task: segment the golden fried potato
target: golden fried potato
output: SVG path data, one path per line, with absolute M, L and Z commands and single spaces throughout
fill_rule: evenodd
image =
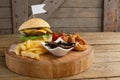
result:
M 20 51 L 21 51 L 20 45 L 17 45 L 14 51 L 15 51 L 16 55 L 20 55 Z
M 41 51 L 37 50 L 39 51 L 35 51 L 34 50 L 35 54 L 40 54 L 38 55 L 43 54 L 44 54 L 48 51 Z
M 43 48 L 44 50 L 44 48 L 41 43 L 41 42 L 37 40 L 38 41 L 32 41 L 31 43 L 31 47 L 34 48 Z
M 24 43 L 23 43 L 19 44 L 19 45 L 22 50 L 26 50 L 27 48 Z
M 26 42 L 26 46 L 28 49 L 31 48 L 31 40 L 29 40 Z
M 42 48 L 32 48 L 28 49 L 28 51 L 46 51 L 46 49 Z
M 15 55 L 20 55 L 20 51 L 17 49 L 16 49 L 13 51 L 17 54 Z
M 16 55 L 20 55 L 26 57 L 37 59 L 39 59 L 40 56 L 38 55 L 45 54 L 47 51 L 42 45 L 40 41 L 41 40 L 37 40 L 31 41 L 33 40 L 28 40 L 22 43 L 19 43 L 15 49 L 14 51 Z
M 21 54 L 23 57 L 28 57 L 36 59 L 40 59 L 39 54 L 35 54 L 32 52 L 26 51 L 22 51 Z

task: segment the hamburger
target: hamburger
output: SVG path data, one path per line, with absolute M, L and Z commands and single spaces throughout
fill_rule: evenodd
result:
M 50 29 L 50 25 L 44 20 L 40 18 L 34 18 L 30 19 L 26 21 L 20 26 L 18 30 L 19 30 L 22 35 L 20 39 L 21 39 L 22 42 L 28 40 L 38 40 L 47 41 L 51 41 L 52 39 L 52 31 Z

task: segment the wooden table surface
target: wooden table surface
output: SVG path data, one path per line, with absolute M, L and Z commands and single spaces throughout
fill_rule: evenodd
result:
M 91 80 L 120 80 L 120 33 L 109 32 L 105 33 L 99 32 L 94 32 L 92 33 L 80 33 L 81 36 L 87 40 L 89 44 L 90 44 L 94 47 L 95 51 L 95 56 L 93 64 L 88 70 L 80 74 L 65 78 L 62 79 L 74 79 Z M 19 35 L 17 34 L 15 35 L 0 35 L 0 80 L 41 80 L 38 78 L 32 78 L 20 75 L 13 72 L 9 70 L 6 66 L 4 56 L 4 49 L 10 45 L 11 44 L 19 40 Z

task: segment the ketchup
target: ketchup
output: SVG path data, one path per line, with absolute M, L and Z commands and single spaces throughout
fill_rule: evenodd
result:
M 52 35 L 52 41 L 54 41 L 58 39 L 59 37 L 63 38 L 67 35 L 63 32 L 59 33 L 53 32 Z

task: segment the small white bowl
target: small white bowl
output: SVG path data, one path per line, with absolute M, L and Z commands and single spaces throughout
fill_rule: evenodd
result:
M 51 53 L 56 56 L 64 56 L 65 55 L 75 47 L 68 48 L 70 49 L 66 49 L 59 47 L 57 47 L 52 49 L 45 45 L 46 43 L 45 42 L 41 42 L 42 45 Z M 54 42 L 58 43 L 59 41 L 64 42 L 66 42 L 61 38 L 60 37 Z

